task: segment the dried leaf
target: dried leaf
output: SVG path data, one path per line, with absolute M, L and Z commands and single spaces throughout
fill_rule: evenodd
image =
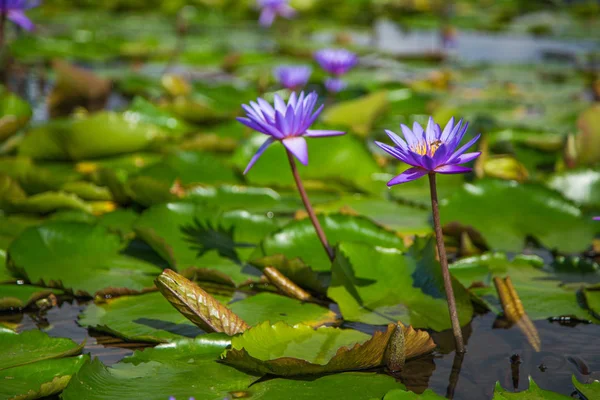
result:
M 311 295 L 305 291 L 289 279 L 275 268 L 273 267 L 267 267 L 262 271 L 265 275 L 273 285 L 277 287 L 279 291 L 280 291 L 289 297 L 295 298 L 302 301 L 307 301 L 311 300 Z
M 498 277 L 494 277 L 494 283 L 499 296 L 505 317 L 511 322 L 515 324 L 523 331 L 532 347 L 538 352 L 541 350 L 541 340 L 537 329 L 528 316 L 525 311 L 522 303 L 512 283 L 511 279 L 507 276 L 506 278 L 502 279 Z
M 156 280 L 156 284 L 160 291 L 173 306 L 187 318 L 206 332 L 220 332 L 225 333 L 231 336 L 245 331 L 249 327 L 244 321 L 213 297 L 189 280 L 167 268 Z

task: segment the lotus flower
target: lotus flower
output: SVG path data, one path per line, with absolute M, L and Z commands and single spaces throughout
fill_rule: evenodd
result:
M 403 124 L 401 127 L 405 140 L 400 137 L 393 132 L 386 130 L 387 134 L 396 146 L 391 146 L 378 142 L 374 142 L 382 149 L 394 157 L 413 166 L 388 182 L 388 186 L 409 182 L 431 173 L 453 174 L 470 172 L 471 169 L 460 165 L 471 161 L 480 156 L 480 152 L 464 153 L 480 138 L 479 134 L 457 150 L 456 149 L 467 131 L 468 123 L 463 124 L 462 120 L 455 125 L 452 117 L 442 132 L 431 116 L 425 130 L 419 124 L 415 122 L 412 130 Z
M 293 91 L 286 105 L 279 95 L 274 96 L 274 107 L 263 99 L 259 97 L 256 102 L 252 101 L 249 105 L 242 105 L 248 117 L 238 117 L 236 120 L 255 130 L 270 137 L 262 144 L 245 169 L 244 174 L 248 172 L 258 159 L 271 144 L 278 141 L 304 165 L 308 165 L 308 155 L 305 137 L 321 137 L 342 135 L 346 132 L 326 130 L 309 130 L 323 109 L 323 104 L 314 112 L 318 97 L 314 91 L 306 96 L 302 91 L 299 96 Z
M 281 16 L 288 19 L 293 17 L 296 13 L 294 9 L 288 4 L 289 0 L 257 0 L 257 4 L 261 9 L 261 13 L 259 19 L 259 23 L 261 26 L 268 27 L 272 25 L 277 15 Z
M 358 63 L 358 56 L 354 53 L 344 49 L 324 49 L 318 51 L 314 54 L 314 58 L 325 71 L 335 76 L 340 76 L 346 73 Z
M 306 85 L 310 77 L 313 69 L 309 66 L 299 65 L 301 66 L 282 66 L 278 67 L 274 70 L 274 74 L 277 79 L 282 86 L 290 90 L 296 90 Z
M 325 87 L 329 93 L 336 93 L 340 92 L 346 88 L 347 84 L 344 80 L 337 78 L 327 78 L 325 81 Z
M 25 15 L 24 11 L 36 7 L 40 5 L 41 1 L 39 0 L 0 0 L 0 13 L 5 14 L 8 19 L 19 26 L 28 31 L 33 31 L 36 27 L 31 20 Z

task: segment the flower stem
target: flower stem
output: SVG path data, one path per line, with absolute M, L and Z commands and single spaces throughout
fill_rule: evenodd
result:
M 316 216 L 298 172 L 293 154 L 286 149 L 286 151 L 294 179 L 299 192 L 307 212 L 316 232 L 318 237 L 331 262 L 334 260 L 334 253 Z
M 0 0 L 0 12 L 0 56 L 2 53 L 2 51 L 4 47 L 5 35 L 6 24 L 7 14 L 5 10 L 4 12 L 6 5 L 6 0 Z
M 429 175 L 430 190 L 434 225 L 438 250 L 448 305 L 449 312 L 456 344 L 456 351 L 463 354 L 465 350 L 462 334 L 457 312 L 455 299 L 447 259 L 440 220 L 438 198 L 437 194 L 436 179 L 435 173 L 431 172 Z

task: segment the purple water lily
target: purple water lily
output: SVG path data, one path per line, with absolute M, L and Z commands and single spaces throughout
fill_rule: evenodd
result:
M 257 4 L 261 9 L 261 13 L 259 18 L 259 22 L 261 26 L 268 27 L 272 25 L 277 15 L 281 16 L 288 19 L 293 17 L 297 12 L 288 4 L 290 0 L 257 0 Z
M 306 96 L 302 91 L 298 97 L 294 91 L 286 104 L 278 94 L 274 95 L 274 107 L 262 98 L 258 98 L 257 102 L 251 101 L 249 105 L 242 105 L 248 117 L 238 117 L 237 120 L 254 130 L 269 136 L 267 140 L 262 144 L 245 169 L 244 174 L 248 172 L 258 159 L 271 144 L 277 141 L 281 142 L 289 152 L 293 154 L 302 164 L 307 165 L 308 161 L 308 155 L 305 137 L 321 137 L 342 135 L 346 132 L 326 130 L 309 130 L 323 109 L 323 104 L 313 113 L 318 97 L 314 91 Z
M 35 26 L 31 20 L 24 14 L 26 10 L 39 6 L 41 2 L 40 0 L 0 0 L 0 13 L 5 14 L 7 18 L 24 29 L 30 31 L 34 30 Z
M 310 66 L 301 65 L 297 66 L 280 66 L 274 69 L 274 74 L 276 78 L 282 86 L 290 90 L 296 90 L 306 85 L 312 73 L 312 69 Z
M 409 182 L 431 173 L 453 174 L 470 172 L 471 169 L 460 165 L 471 161 L 479 156 L 481 152 L 463 153 L 479 139 L 479 134 L 457 150 L 456 149 L 467 131 L 468 123 L 463 124 L 462 120 L 455 125 L 452 117 L 442 132 L 438 124 L 430 117 L 429 121 L 425 130 L 419 124 L 415 122 L 411 131 L 406 125 L 401 125 L 405 140 L 389 130 L 385 131 L 396 146 L 392 146 L 379 142 L 374 142 L 382 149 L 394 157 L 413 167 L 408 169 L 388 182 L 388 186 Z
M 595 216 L 597 217 L 593 217 L 593 220 L 598 221 L 600 221 L 600 216 Z
M 324 85 L 328 92 L 332 93 L 336 93 L 340 92 L 346 88 L 347 87 L 347 83 L 343 80 L 339 78 L 327 78 L 325 81 Z
M 318 51 L 314 54 L 314 58 L 325 71 L 335 76 L 340 76 L 346 73 L 358 63 L 358 56 L 354 53 L 345 49 L 324 49 Z

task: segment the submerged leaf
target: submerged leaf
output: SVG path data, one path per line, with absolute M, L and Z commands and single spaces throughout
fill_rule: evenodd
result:
M 220 332 L 225 333 L 231 336 L 243 332 L 248 329 L 248 325 L 232 311 L 219 302 L 219 301 L 189 280 L 167 268 L 156 280 L 156 284 L 160 291 L 171 304 L 187 318 L 206 332 Z

